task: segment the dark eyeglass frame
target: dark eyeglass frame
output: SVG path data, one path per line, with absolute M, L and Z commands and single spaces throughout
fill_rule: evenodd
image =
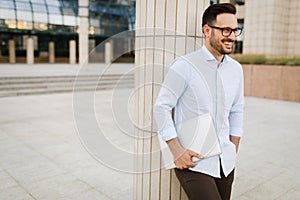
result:
M 208 26 L 212 28 L 221 30 L 223 36 L 226 37 L 230 36 L 232 33 L 233 32 L 235 36 L 236 37 L 240 36 L 243 30 L 242 28 L 237 28 L 233 29 L 229 27 L 219 27 L 211 25 L 208 24 Z M 226 32 L 227 30 L 227 34 Z

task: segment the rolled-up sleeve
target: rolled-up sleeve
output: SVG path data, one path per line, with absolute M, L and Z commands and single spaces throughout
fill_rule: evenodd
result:
M 231 109 L 229 114 L 230 134 L 230 135 L 240 137 L 243 135 L 243 124 L 244 104 L 244 82 L 243 73 L 241 69 L 241 72 L 239 86 L 238 90 L 236 95 Z
M 176 59 L 172 64 L 167 74 L 161 87 L 153 109 L 153 114 L 155 119 L 159 134 L 160 134 L 163 140 L 167 141 L 176 137 L 177 137 L 176 131 L 172 117 L 172 110 L 176 105 L 178 100 L 181 96 L 185 90 L 187 86 L 187 76 L 188 78 L 187 71 L 186 62 L 181 59 Z

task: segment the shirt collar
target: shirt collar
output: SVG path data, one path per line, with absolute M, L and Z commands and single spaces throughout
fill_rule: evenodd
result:
M 204 44 L 202 48 L 206 55 L 206 60 L 209 61 L 218 61 L 216 59 L 207 48 Z M 224 55 L 222 62 L 223 63 L 229 62 L 228 61 L 227 55 Z

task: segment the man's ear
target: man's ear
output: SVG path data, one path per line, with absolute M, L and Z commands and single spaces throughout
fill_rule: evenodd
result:
M 210 29 L 208 25 L 206 24 L 202 27 L 202 31 L 205 36 L 205 38 L 209 37 L 209 33 Z

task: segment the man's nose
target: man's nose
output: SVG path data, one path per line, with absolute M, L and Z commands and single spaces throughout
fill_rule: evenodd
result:
M 234 41 L 236 40 L 236 36 L 233 30 L 228 37 L 230 39 Z

